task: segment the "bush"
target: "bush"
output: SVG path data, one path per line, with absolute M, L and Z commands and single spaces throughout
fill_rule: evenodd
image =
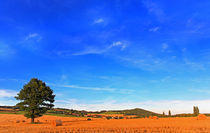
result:
M 120 116 L 119 119 L 123 119 L 125 117 Z
M 107 116 L 106 119 L 108 120 L 112 118 L 113 117 Z

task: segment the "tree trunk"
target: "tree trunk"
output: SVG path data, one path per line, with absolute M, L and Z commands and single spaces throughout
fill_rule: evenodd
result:
M 34 118 L 31 118 L 31 123 L 34 123 Z
M 32 110 L 31 124 L 32 123 L 34 123 L 34 110 Z

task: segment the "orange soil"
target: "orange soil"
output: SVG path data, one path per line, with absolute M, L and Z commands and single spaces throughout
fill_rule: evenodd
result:
M 19 133 L 25 132 L 32 133 L 49 133 L 47 132 L 56 133 L 64 133 L 68 132 L 75 133 L 108 133 L 136 133 L 142 133 L 140 132 L 148 133 L 155 132 L 155 133 L 159 132 L 163 132 L 167 133 L 169 132 L 184 133 L 188 132 L 193 133 L 210 133 L 210 117 L 205 120 L 199 120 L 195 117 L 189 118 L 160 118 L 155 120 L 146 118 L 138 119 L 113 119 L 109 120 L 98 118 L 93 119 L 93 117 L 91 121 L 87 121 L 87 118 L 66 117 L 48 116 L 44 116 L 35 120 L 36 121 L 40 120 L 41 124 L 30 124 L 30 119 L 26 119 L 23 115 L 5 114 L 0 114 L 0 133 L 8 133 L 12 132 Z M 53 120 L 58 120 L 62 120 L 62 126 L 53 127 L 51 124 Z M 21 123 L 15 123 L 18 119 Z M 27 122 L 22 122 L 23 119 Z

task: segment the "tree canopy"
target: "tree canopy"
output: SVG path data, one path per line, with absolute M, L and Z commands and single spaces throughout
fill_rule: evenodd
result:
M 34 119 L 43 115 L 46 111 L 54 106 L 53 104 L 55 96 L 53 93 L 53 90 L 42 81 L 36 78 L 32 78 L 30 81 L 30 82 L 23 86 L 23 87 L 17 95 L 18 96 L 15 96 L 16 99 L 21 101 L 16 106 L 25 111 L 24 117 L 31 118 L 31 123 L 34 123 Z
M 196 116 L 200 115 L 199 114 L 199 108 L 197 106 L 193 106 L 193 114 Z
M 171 116 L 171 111 L 169 109 L 168 116 Z

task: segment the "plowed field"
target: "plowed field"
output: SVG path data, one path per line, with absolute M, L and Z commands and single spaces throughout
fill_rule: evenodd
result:
M 20 133 L 24 132 L 29 133 L 50 133 L 48 132 L 55 133 L 152 133 L 150 132 L 157 133 L 159 132 L 168 133 L 210 133 L 210 117 L 205 120 L 198 120 L 194 117 L 188 118 L 160 118 L 156 120 L 152 119 L 114 119 L 108 120 L 100 118 L 96 118 L 89 121 L 85 118 L 69 117 L 45 116 L 42 117 L 35 120 L 40 122 L 40 124 L 30 124 L 30 119 L 26 119 L 23 115 L 5 114 L 0 114 L 0 133 Z M 52 121 L 57 119 L 62 120 L 63 124 L 64 125 L 55 127 L 51 123 Z

